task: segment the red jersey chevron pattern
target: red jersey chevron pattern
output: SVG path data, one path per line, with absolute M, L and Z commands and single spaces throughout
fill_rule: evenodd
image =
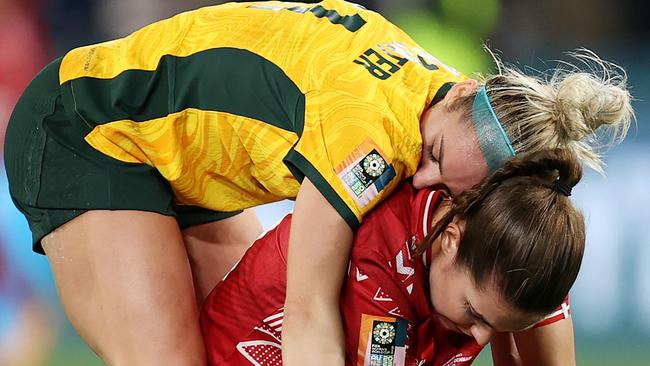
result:
M 346 365 L 432 366 L 467 366 L 482 349 L 472 338 L 449 330 L 440 324 L 430 308 L 428 296 L 428 279 L 429 253 L 419 256 L 413 256 L 415 245 L 425 237 L 431 224 L 431 215 L 443 198 L 440 192 L 429 190 L 416 191 L 408 184 L 403 184 L 387 201 L 368 215 L 365 222 L 356 232 L 346 281 L 341 295 L 341 307 L 346 336 Z M 272 366 L 281 364 L 280 351 L 285 289 L 286 254 L 291 221 L 288 215 L 275 229 L 269 231 L 251 247 L 237 267 L 211 293 L 204 306 L 201 319 L 210 365 L 249 365 Z M 546 320 L 552 322 L 564 318 L 568 312 L 559 315 Z

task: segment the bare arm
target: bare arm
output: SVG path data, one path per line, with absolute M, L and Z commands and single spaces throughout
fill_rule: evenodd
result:
M 545 326 L 531 329 L 527 331 L 513 334 L 523 365 L 528 366 L 576 366 L 574 338 L 572 319 L 567 318 Z
M 522 362 L 518 352 L 513 333 L 495 333 L 490 342 L 492 357 L 494 366 L 523 366 Z
M 524 332 L 510 333 L 497 333 L 490 342 L 492 353 L 493 362 L 495 366 L 576 366 L 572 320 L 568 318 L 542 327 L 534 328 Z
M 353 233 L 349 226 L 309 180 L 305 177 L 296 200 L 289 241 L 287 273 L 287 285 L 282 333 L 282 350 L 283 364 L 288 366 L 301 365 L 343 365 L 345 361 L 345 345 L 339 306 L 339 294 L 347 266 Z

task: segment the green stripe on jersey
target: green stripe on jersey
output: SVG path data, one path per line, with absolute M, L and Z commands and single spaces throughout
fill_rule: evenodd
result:
M 285 164 L 296 179 L 301 185 L 306 176 L 346 222 L 350 228 L 354 231 L 359 227 L 360 222 L 352 211 L 317 169 L 302 155 L 292 148 L 283 160 Z
M 130 120 L 141 122 L 159 118 L 191 108 L 203 110 L 224 112 L 259 120 L 277 127 L 300 134 L 303 130 L 305 97 L 292 80 L 276 65 L 261 56 L 246 50 L 231 48 L 217 48 L 198 52 L 186 57 L 180 57 L 167 55 L 162 57 L 156 70 L 128 70 L 111 79 L 102 79 L 86 77 L 70 80 L 76 112 L 92 126 L 120 120 Z

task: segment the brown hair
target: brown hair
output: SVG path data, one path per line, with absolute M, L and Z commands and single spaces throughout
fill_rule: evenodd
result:
M 634 116 L 631 104 L 631 97 L 627 89 L 627 76 L 624 69 L 601 59 L 594 53 L 583 48 L 568 54 L 579 64 L 584 65 L 583 69 L 568 62 L 563 62 L 556 68 L 539 75 L 526 75 L 515 67 L 504 63 L 486 48 L 492 54 L 497 70 L 497 74 L 479 77 L 484 84 L 490 103 L 517 153 L 530 153 L 544 149 L 565 148 L 570 150 L 583 162 L 603 175 L 602 162 L 599 153 L 603 146 L 612 145 L 623 140 Z M 462 108 L 469 120 L 476 92 L 453 103 L 451 108 Z M 611 138 L 609 144 L 599 144 L 599 137 L 609 134 Z
M 552 149 L 514 157 L 473 189 L 459 195 L 453 199 L 452 208 L 434 226 L 431 232 L 420 246 L 419 252 L 425 251 L 455 217 L 465 220 L 465 228 L 456 257 L 456 263 L 468 270 L 479 289 L 490 283 L 500 290 L 502 298 L 510 304 L 523 311 L 536 314 L 547 314 L 559 306 L 576 279 L 584 251 L 585 234 L 583 217 L 565 194 L 581 179 L 582 169 L 574 154 L 565 149 Z

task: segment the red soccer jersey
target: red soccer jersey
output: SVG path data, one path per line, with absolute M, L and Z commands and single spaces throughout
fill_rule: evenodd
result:
M 347 277 L 341 296 L 341 307 L 346 338 L 346 365 L 407 365 L 462 366 L 470 364 L 482 348 L 470 337 L 449 330 L 439 323 L 431 307 L 429 298 L 428 255 L 412 256 L 415 245 L 425 237 L 430 227 L 432 214 L 442 199 L 442 193 L 425 189 L 416 192 L 409 184 L 403 184 L 391 197 L 369 214 L 355 235 Z M 281 365 L 281 333 L 286 282 L 286 256 L 291 222 L 288 214 L 277 227 L 264 235 L 250 248 L 237 266 L 211 293 L 204 304 L 201 320 L 210 365 Z

